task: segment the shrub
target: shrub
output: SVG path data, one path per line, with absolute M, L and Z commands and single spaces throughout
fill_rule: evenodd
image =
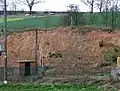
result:
M 107 61 L 112 62 L 117 62 L 117 57 L 119 57 L 120 55 L 120 47 L 116 48 L 115 48 L 106 52 L 104 55 L 104 59 Z
M 102 31 L 110 33 L 112 32 L 112 29 L 108 27 L 106 28 L 104 27 L 103 26 Z
M 86 25 L 86 18 L 85 13 L 80 12 L 82 13 L 76 12 L 72 12 L 72 15 L 69 11 L 66 16 L 65 14 L 62 18 L 62 25 L 65 26 L 70 26 L 71 24 L 71 15 L 73 20 L 72 22 L 74 27 L 75 26 L 82 25 Z
M 50 51 L 49 56 L 50 58 L 54 58 L 52 57 L 57 58 L 62 58 L 62 54 L 58 53 L 51 53 Z

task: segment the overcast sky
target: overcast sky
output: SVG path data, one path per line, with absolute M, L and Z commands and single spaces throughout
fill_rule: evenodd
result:
M 79 5 L 80 11 L 84 12 L 88 12 L 89 11 L 89 7 L 85 6 L 82 2 L 79 1 L 81 0 L 43 0 L 46 2 L 42 3 L 41 3 L 34 5 L 33 10 L 34 11 L 43 11 L 47 10 L 52 11 L 66 11 L 67 10 L 67 6 L 70 4 L 74 4 Z M 20 5 L 18 5 L 18 8 L 19 10 L 23 8 L 26 12 L 27 11 L 29 10 L 28 6 Z M 95 9 L 94 11 L 96 11 Z

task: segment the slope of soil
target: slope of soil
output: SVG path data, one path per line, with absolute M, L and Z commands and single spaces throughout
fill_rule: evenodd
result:
M 68 60 L 74 63 L 71 63 L 74 65 L 80 62 L 82 62 L 86 64 L 88 63 L 92 63 L 93 64 L 99 62 L 104 61 L 103 55 L 105 51 L 106 51 L 111 48 L 113 48 L 120 45 L 120 41 L 119 38 L 120 33 L 115 34 L 111 34 L 106 32 L 96 31 L 88 32 L 85 34 L 84 34 L 78 29 L 73 29 L 69 27 L 65 28 L 58 28 L 50 31 L 44 32 L 46 31 L 39 31 L 38 34 L 38 43 L 39 49 L 38 47 L 39 64 L 42 57 L 44 57 L 44 63 L 45 65 L 49 65 L 52 60 L 53 59 L 49 57 L 51 53 L 52 54 L 57 54 L 57 53 L 61 54 L 63 60 L 65 60 L 65 62 Z M 8 66 L 15 67 L 17 66 L 17 61 L 20 60 L 31 60 L 35 59 L 35 30 L 27 32 L 17 34 L 9 35 L 8 38 Z M 102 39 L 103 43 L 103 47 L 101 47 L 100 48 L 99 43 Z M 1 65 L 3 65 L 3 59 L 2 57 Z
M 61 27 L 59 28 L 57 28 L 50 31 L 39 31 L 38 34 L 38 43 L 39 49 L 38 47 L 39 64 L 40 66 L 40 61 L 42 57 L 43 59 L 45 67 L 46 66 L 52 66 L 53 68 L 52 70 L 48 70 L 46 73 L 46 77 L 51 77 L 66 78 L 71 78 L 71 76 L 78 77 L 84 77 L 88 78 L 89 75 L 97 75 L 106 72 L 111 72 L 109 71 L 113 68 L 109 66 L 108 66 L 104 68 L 96 68 L 107 62 L 104 59 L 104 53 L 110 49 L 120 46 L 120 32 L 119 32 L 112 34 L 105 32 L 103 32 L 98 29 L 99 30 L 99 31 L 96 31 L 97 29 L 94 29 L 93 27 L 91 32 L 87 32 L 85 33 L 81 32 L 81 29 L 73 29 L 70 27 L 63 28 Z M 31 60 L 35 59 L 35 30 L 27 32 L 17 34 L 9 35 L 8 38 L 8 66 L 11 67 L 18 67 L 17 61 L 20 60 Z M 103 41 L 103 47 L 100 47 L 99 45 L 100 41 Z M 1 59 L 0 65 L 3 66 L 3 56 Z M 53 55 L 51 57 L 51 54 L 55 54 Z M 59 53 L 59 58 L 58 56 Z

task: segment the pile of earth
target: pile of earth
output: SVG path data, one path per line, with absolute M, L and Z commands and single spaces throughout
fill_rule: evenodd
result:
M 112 34 L 106 32 L 102 32 L 100 29 L 92 28 L 92 31 L 90 32 L 83 33 L 81 30 L 82 30 L 86 31 L 85 28 L 81 29 L 73 29 L 70 27 L 66 27 L 64 28 L 62 27 L 47 31 L 39 31 L 38 29 L 38 56 L 39 64 L 42 57 L 43 59 L 44 57 L 44 64 L 47 65 L 48 65 L 53 62 L 49 61 L 53 59 L 54 58 L 50 55 L 56 56 L 58 54 L 60 55 L 60 59 L 61 58 L 64 60 L 68 60 L 73 62 L 73 65 L 77 64 L 78 62 L 89 63 L 93 63 L 91 64 L 103 62 L 104 61 L 104 57 L 103 56 L 106 51 L 111 48 L 113 48 L 120 45 L 120 33 Z M 21 60 L 34 60 L 35 58 L 35 41 L 36 37 L 34 29 L 33 31 L 23 32 L 25 33 L 19 33 L 13 34 L 8 36 L 8 66 L 14 67 L 17 65 L 16 61 Z M 103 41 L 103 47 L 100 47 L 99 45 L 100 41 Z M 2 57 L 1 65 L 3 65 L 3 59 Z M 90 30 L 91 30 L 91 28 L 86 28 Z M 55 58 L 57 57 L 53 57 Z
M 103 65 L 107 63 L 106 62 L 104 58 L 104 53 L 111 49 L 115 48 L 120 46 L 120 32 L 118 31 L 115 33 L 109 33 L 99 28 L 89 27 L 76 28 L 68 27 L 58 27 L 60 28 L 45 30 L 47 31 L 42 31 L 41 29 L 37 29 L 38 31 L 38 62 L 40 66 L 41 64 L 41 58 L 44 62 L 44 66 L 48 66 L 53 67 L 53 69 L 48 71 L 45 73 L 47 77 L 42 80 L 49 81 L 45 79 L 47 79 L 50 77 L 56 77 L 65 79 L 66 78 L 71 79 L 71 77 L 81 78 L 81 79 L 85 78 L 86 82 L 88 81 L 87 78 L 92 74 L 97 75 L 101 73 L 110 72 L 113 66 L 109 65 Z M 22 33 L 15 33 L 8 36 L 8 66 L 11 67 L 18 67 L 18 65 L 17 61 L 20 60 L 35 60 L 35 45 L 36 33 L 34 29 L 33 30 L 24 32 Z M 0 59 L 0 65 L 3 66 L 4 62 L 3 55 Z M 105 68 L 101 67 L 102 68 L 98 68 L 102 65 L 106 66 Z M 102 41 L 102 45 L 100 44 Z

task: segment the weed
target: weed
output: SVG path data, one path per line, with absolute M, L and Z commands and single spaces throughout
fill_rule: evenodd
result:
M 104 59 L 107 61 L 112 62 L 117 62 L 117 57 L 119 57 L 120 55 L 120 47 L 116 48 L 115 48 L 106 52 L 104 55 Z
M 62 54 L 58 53 L 51 53 L 50 51 L 49 56 L 51 58 L 62 58 Z

